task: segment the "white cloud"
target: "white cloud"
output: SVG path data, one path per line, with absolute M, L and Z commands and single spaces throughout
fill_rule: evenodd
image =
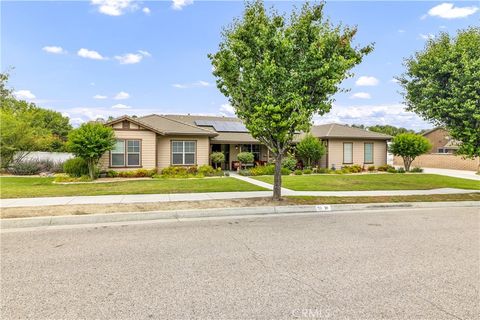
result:
M 19 99 L 28 100 L 32 100 L 36 98 L 36 96 L 29 90 L 18 90 L 13 93 L 16 98 Z
M 95 99 L 99 99 L 99 100 L 103 99 L 107 99 L 107 96 L 103 95 L 100 95 L 98 94 L 92 97 Z
M 385 105 L 351 106 L 346 106 L 334 105 L 332 108 L 330 113 L 322 116 L 314 116 L 314 124 L 324 124 L 333 122 L 347 124 L 363 124 L 367 126 L 380 125 L 390 125 L 404 127 L 410 129 L 419 130 L 433 127 L 428 122 L 424 121 L 414 113 L 406 111 L 404 105 L 400 104 L 389 104 Z
M 446 29 L 448 28 L 444 25 L 439 26 L 440 29 Z
M 194 1 L 192 0 L 172 0 L 172 8 L 175 10 L 182 10 L 183 8 L 184 7 L 193 4 Z
M 371 95 L 369 93 L 363 92 L 359 92 L 352 94 L 350 98 L 353 99 L 371 99 Z
M 434 39 L 435 37 L 435 35 L 433 34 L 419 34 L 419 37 L 424 40 Z
M 360 76 L 355 83 L 358 86 L 375 86 L 379 84 L 379 80 L 376 78 L 372 76 Z
M 105 60 L 106 58 L 105 56 L 104 58 L 101 54 L 96 51 L 83 48 L 79 49 L 81 50 L 78 50 L 77 55 L 81 57 L 96 60 Z
M 151 10 L 147 7 L 144 7 L 142 10 L 142 12 L 146 14 L 146 15 L 150 15 L 151 14 Z
M 98 10 L 100 13 L 112 16 L 118 16 L 122 15 L 127 11 L 134 11 L 138 9 L 138 5 L 135 0 L 91 0 L 91 4 L 98 7 Z
M 58 46 L 45 46 L 41 49 L 44 51 L 48 53 L 57 54 L 63 54 L 67 53 L 62 47 Z
M 389 81 L 391 82 L 394 83 L 399 83 L 400 81 L 395 78 L 393 78 Z
M 116 104 L 114 105 L 110 108 L 115 109 L 129 109 L 132 107 L 124 104 Z
M 171 85 L 176 88 L 183 89 L 189 88 L 208 87 L 212 85 L 208 82 L 200 80 L 192 83 L 176 84 Z
M 235 115 L 235 111 L 234 107 L 229 104 L 230 103 L 226 103 L 221 105 L 219 110 L 221 115 L 228 116 L 233 116 Z
M 398 33 L 405 33 L 405 30 L 401 29 L 400 30 L 399 28 Z
M 429 17 L 430 16 L 448 19 L 464 18 L 476 13 L 480 8 L 476 6 L 462 7 L 457 7 L 452 3 L 443 3 L 431 8 L 428 12 Z
M 146 57 L 150 57 L 152 56 L 150 52 L 143 50 L 138 50 L 139 53 Z
M 117 100 L 122 100 L 130 98 L 130 94 L 126 92 L 122 91 L 118 93 L 114 96 L 113 100 L 114 99 Z

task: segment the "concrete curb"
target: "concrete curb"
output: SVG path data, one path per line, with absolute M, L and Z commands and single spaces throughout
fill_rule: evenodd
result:
M 250 216 L 260 216 L 280 214 L 310 213 L 315 214 L 330 214 L 335 212 L 392 209 L 421 208 L 438 208 L 446 206 L 453 207 L 476 207 L 480 208 L 480 201 L 463 201 L 459 202 L 418 202 L 354 204 L 319 205 L 279 206 L 250 207 L 238 208 L 223 208 L 196 210 L 177 210 L 145 212 L 136 212 L 116 213 L 69 216 L 52 216 L 40 217 L 0 219 L 0 229 L 9 229 L 39 227 L 89 224 L 121 222 L 136 221 L 184 219 L 215 217 Z

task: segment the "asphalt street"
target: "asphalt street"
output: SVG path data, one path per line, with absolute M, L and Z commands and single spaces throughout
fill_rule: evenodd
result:
M 402 209 L 378 211 L 349 212 L 303 216 L 256 217 L 146 223 L 1 232 L 1 319 L 291 319 L 478 319 L 480 274 L 479 247 L 480 210 L 476 208 L 432 209 Z

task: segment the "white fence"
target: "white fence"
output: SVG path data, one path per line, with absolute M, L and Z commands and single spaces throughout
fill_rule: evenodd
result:
M 43 152 L 35 151 L 33 152 L 17 152 L 15 155 L 14 159 L 17 160 L 23 161 L 34 160 L 49 160 L 55 162 L 63 162 L 75 156 L 71 153 L 61 152 Z

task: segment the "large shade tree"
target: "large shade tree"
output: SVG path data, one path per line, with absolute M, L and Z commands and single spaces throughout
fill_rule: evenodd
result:
M 8 86 L 9 72 L 0 73 L 0 150 L 1 164 L 2 168 L 8 167 L 14 159 L 18 159 L 32 151 L 65 151 L 64 146 L 68 133 L 72 128 L 69 122 L 69 118 L 64 116 L 59 112 L 42 108 L 33 103 L 18 99 L 12 94 L 13 90 Z
M 304 5 L 301 10 L 294 10 L 289 18 L 274 11 L 267 12 L 262 1 L 247 3 L 242 18 L 234 20 L 232 24 L 224 30 L 218 52 L 208 55 L 212 63 L 219 90 L 228 98 L 236 113 L 253 136 L 268 147 L 275 160 L 275 171 L 273 195 L 274 199 L 281 199 L 281 161 L 295 134 L 301 131 L 308 131 L 314 114 L 323 115 L 331 110 L 332 95 L 342 90 L 338 85 L 352 74 L 348 71 L 361 62 L 362 58 L 372 50 L 372 46 L 359 47 L 352 45 L 357 29 L 348 27 L 336 26 L 326 19 L 323 12 L 324 4 Z
M 398 78 L 404 90 L 404 98 L 409 110 L 415 112 L 425 119 L 434 123 L 435 125 L 445 127 L 453 138 L 461 142 L 458 152 L 468 157 L 480 156 L 480 28 L 474 27 L 459 32 L 455 37 L 443 32 L 437 37 L 428 41 L 424 49 L 416 53 L 405 61 L 406 72 Z

